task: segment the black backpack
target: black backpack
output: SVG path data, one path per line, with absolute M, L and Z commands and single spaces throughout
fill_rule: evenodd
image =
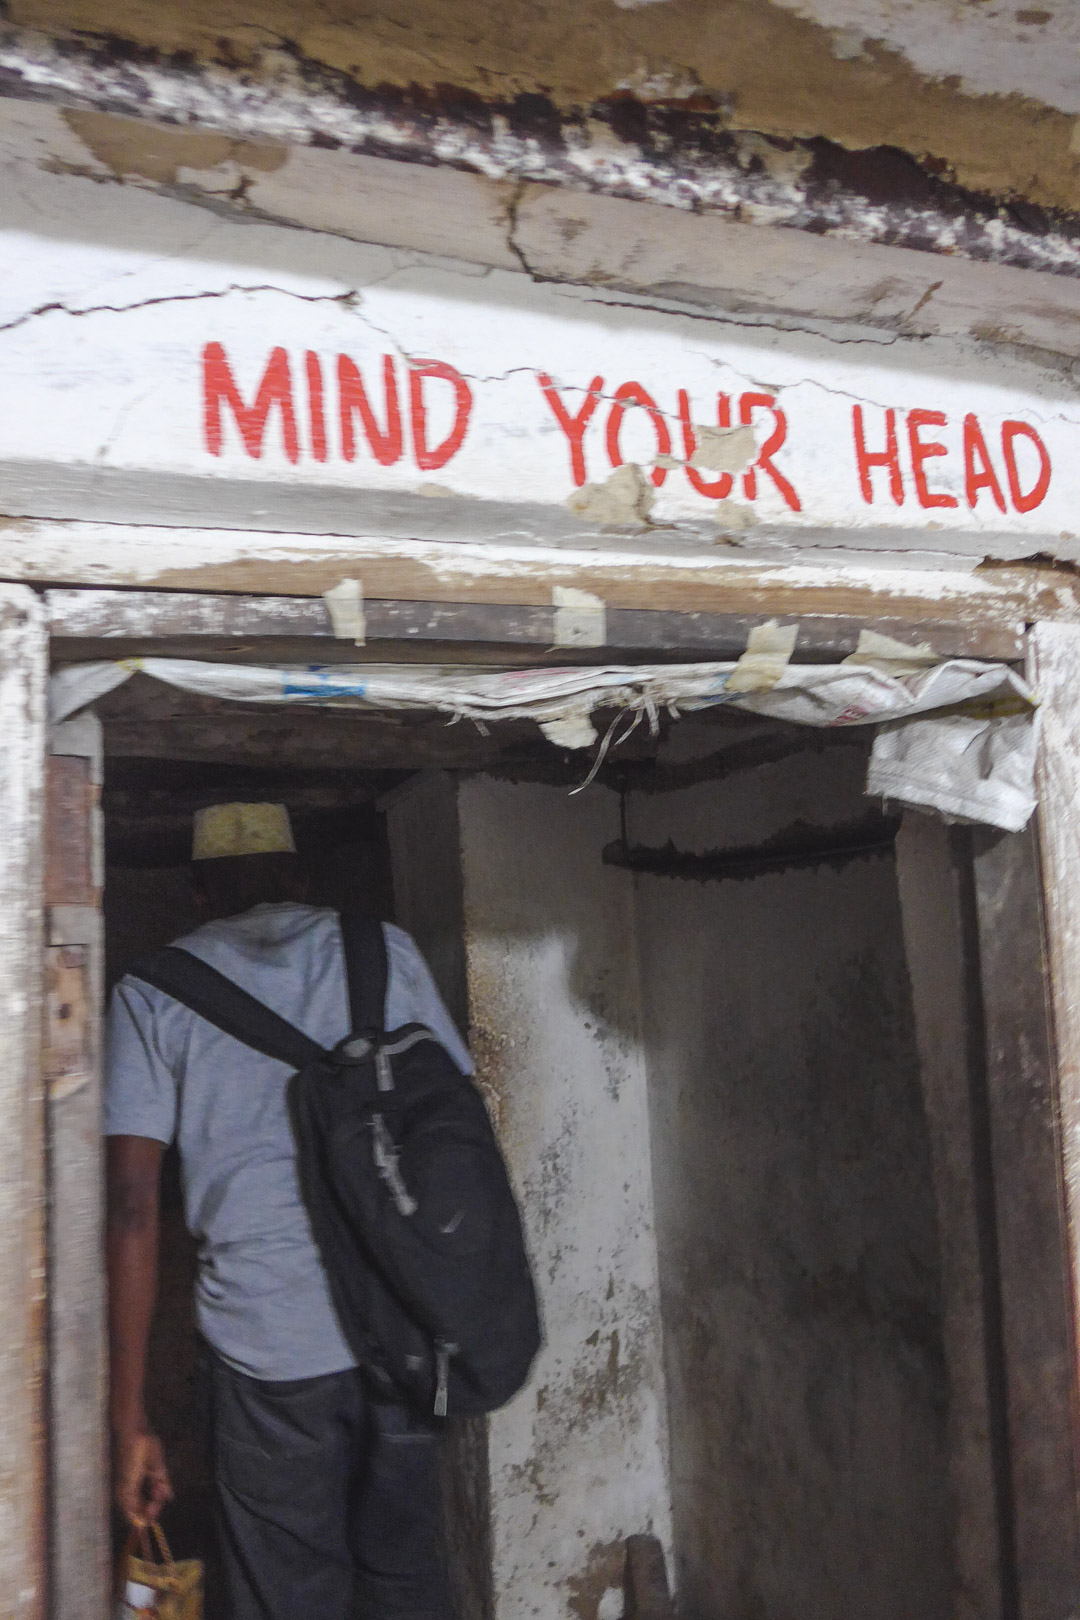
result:
M 196 956 L 178 947 L 164 947 L 132 972 L 250 1047 L 295 1068 L 287 1093 L 301 1188 L 343 1333 L 359 1363 L 385 1398 L 402 1398 L 438 1417 L 489 1412 L 509 1399 L 523 1385 L 541 1341 L 536 1300 L 517 1207 L 484 1102 L 430 1031 L 415 1023 L 387 1033 L 383 1029 L 388 964 L 382 925 L 345 914 L 341 918 L 354 1033 L 329 1052 Z

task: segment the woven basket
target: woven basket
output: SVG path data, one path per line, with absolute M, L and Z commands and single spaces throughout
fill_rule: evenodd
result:
M 117 1610 L 118 1620 L 134 1620 L 143 1616 L 153 1620 L 203 1620 L 203 1564 L 197 1559 L 174 1561 L 162 1528 L 155 1522 L 149 1527 L 132 1528 L 121 1565 L 121 1592 Z M 126 1595 L 132 1585 L 150 1590 L 153 1595 L 153 1605 L 137 1607 L 128 1602 Z

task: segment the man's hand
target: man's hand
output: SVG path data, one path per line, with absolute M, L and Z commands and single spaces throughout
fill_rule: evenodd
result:
M 153 1434 L 141 1430 L 113 1437 L 114 1494 L 117 1505 L 129 1524 L 139 1527 L 156 1520 L 164 1506 L 174 1498 L 161 1441 Z

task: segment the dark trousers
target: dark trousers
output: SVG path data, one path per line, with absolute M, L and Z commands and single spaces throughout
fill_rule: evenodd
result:
M 402 1407 L 372 1402 L 357 1371 L 282 1383 L 269 1383 L 240 1375 L 211 1353 L 209 1369 L 212 1456 L 229 1620 L 452 1620 L 441 1541 L 436 1434 Z

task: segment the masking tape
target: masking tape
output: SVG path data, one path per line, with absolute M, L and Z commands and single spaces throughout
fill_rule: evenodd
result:
M 358 647 L 366 644 L 366 621 L 362 585 L 358 579 L 346 578 L 322 594 L 329 612 L 334 635 L 337 639 L 353 641 Z
M 856 650 L 841 661 L 845 664 L 884 665 L 894 670 L 899 664 L 914 669 L 928 667 L 941 661 L 938 654 L 925 642 L 915 646 L 908 645 L 871 628 L 864 627 L 860 629 Z
M 563 715 L 540 723 L 541 729 L 546 738 L 555 745 L 571 749 L 587 748 L 596 742 L 598 734 L 587 713 L 575 711 L 570 711 Z
M 555 586 L 552 591 L 554 614 L 553 643 L 559 647 L 598 647 L 606 644 L 606 606 L 601 598 L 574 588 Z
M 725 692 L 754 692 L 771 690 L 781 677 L 793 653 L 798 633 L 798 624 L 782 626 L 774 619 L 750 629 L 746 650 L 738 661 L 725 686 Z

